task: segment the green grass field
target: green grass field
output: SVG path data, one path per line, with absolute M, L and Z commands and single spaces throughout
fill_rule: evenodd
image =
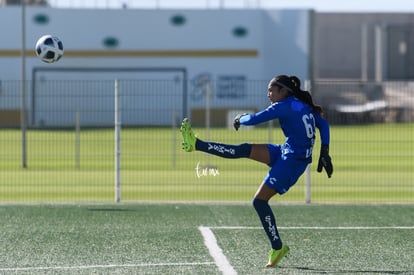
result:
M 75 130 L 29 130 L 27 135 L 28 161 L 28 169 L 21 168 L 21 131 L 2 129 L 0 136 L 0 202 L 114 202 L 114 129 L 82 129 L 77 143 Z M 267 172 L 267 166 L 244 159 L 236 160 L 222 159 L 197 152 L 187 154 L 181 150 L 181 139 L 178 129 L 166 128 L 125 128 L 121 134 L 121 178 L 122 202 L 151 201 L 223 201 L 244 202 L 250 200 L 256 189 Z M 331 130 L 331 152 L 335 170 L 332 178 L 328 179 L 325 174 L 316 173 L 316 162 L 319 155 L 319 142 L 317 141 L 314 152 L 314 162 L 311 167 L 312 195 L 312 202 L 341 203 L 414 203 L 414 134 L 414 124 L 379 124 L 355 126 L 333 126 Z M 201 138 L 228 143 L 255 142 L 260 143 L 272 142 L 281 143 L 284 139 L 280 130 L 275 126 L 273 132 L 264 127 L 236 132 L 228 129 L 216 128 L 207 133 L 205 129 L 195 128 Z M 304 176 L 286 195 L 279 199 L 284 202 L 304 202 Z M 205 167 L 214 168 L 218 174 L 198 177 L 195 170 L 198 164 Z
M 114 205 L 102 204 L 60 205 L 0 205 L 0 236 L 2 244 L 0 248 L 0 274 L 227 274 L 231 271 L 245 274 L 414 274 L 412 241 L 414 237 L 414 205 L 357 206 L 353 205 L 289 205 L 273 204 L 282 239 L 292 248 L 290 256 L 284 259 L 276 269 L 264 269 L 269 246 L 252 206 L 244 204 L 130 204 Z M 200 225 L 214 236 L 216 243 L 203 235 Z M 223 254 L 207 249 L 214 246 L 220 248 Z

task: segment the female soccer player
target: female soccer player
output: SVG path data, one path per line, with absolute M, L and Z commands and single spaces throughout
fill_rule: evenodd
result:
M 322 116 L 322 108 L 314 103 L 312 97 L 309 92 L 301 90 L 299 77 L 294 76 L 280 75 L 271 79 L 268 85 L 267 96 L 272 104 L 264 110 L 254 114 L 237 115 L 234 121 L 234 126 L 237 131 L 241 125 L 254 125 L 274 119 L 278 119 L 283 132 L 286 137 L 284 144 L 255 144 L 245 143 L 237 145 L 230 145 L 204 141 L 200 139 L 193 133 L 189 120 L 185 117 L 180 128 L 183 138 L 183 149 L 188 152 L 197 150 L 225 158 L 248 158 L 268 165 L 270 169 L 254 196 L 253 205 L 260 219 L 271 245 L 268 260 L 266 267 L 275 267 L 289 252 L 289 247 L 282 242 L 276 224 L 276 220 L 268 201 L 276 194 L 284 194 L 293 186 L 312 160 L 312 151 L 315 139 L 315 126 L 319 129 L 321 141 L 321 148 L 317 171 L 321 172 L 324 167 L 329 178 L 334 171 L 329 153 L 330 131 L 328 123 Z

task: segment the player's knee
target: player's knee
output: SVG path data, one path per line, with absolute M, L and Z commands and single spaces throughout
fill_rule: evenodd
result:
M 252 202 L 253 206 L 256 210 L 260 209 L 265 205 L 267 204 L 267 201 L 262 200 L 255 197 Z
M 241 156 L 244 157 L 248 158 L 250 156 L 252 145 L 249 143 L 243 143 L 238 145 L 238 151 Z

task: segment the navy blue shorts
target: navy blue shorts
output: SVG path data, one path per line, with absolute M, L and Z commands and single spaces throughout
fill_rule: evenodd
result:
M 307 166 L 311 161 L 311 158 L 305 159 L 299 159 L 293 154 L 282 155 L 281 145 L 275 144 L 268 144 L 267 147 L 269 151 L 270 155 L 270 163 L 269 165 L 270 169 L 267 175 L 264 180 L 264 183 L 271 188 L 275 190 L 280 194 L 284 194 L 288 191 L 290 187 L 294 185 L 305 170 Z

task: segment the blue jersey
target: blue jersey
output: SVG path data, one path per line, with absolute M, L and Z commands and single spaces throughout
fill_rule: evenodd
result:
M 264 110 L 254 114 L 250 114 L 240 117 L 240 124 L 245 125 L 254 125 L 278 118 L 281 127 L 286 138 L 285 142 L 282 146 L 282 155 L 292 154 L 299 158 L 311 158 L 313 146 L 315 141 L 315 128 L 319 129 L 322 144 L 330 144 L 330 135 L 329 126 L 326 120 L 309 105 L 299 100 L 295 96 L 290 96 L 279 102 L 274 103 Z

